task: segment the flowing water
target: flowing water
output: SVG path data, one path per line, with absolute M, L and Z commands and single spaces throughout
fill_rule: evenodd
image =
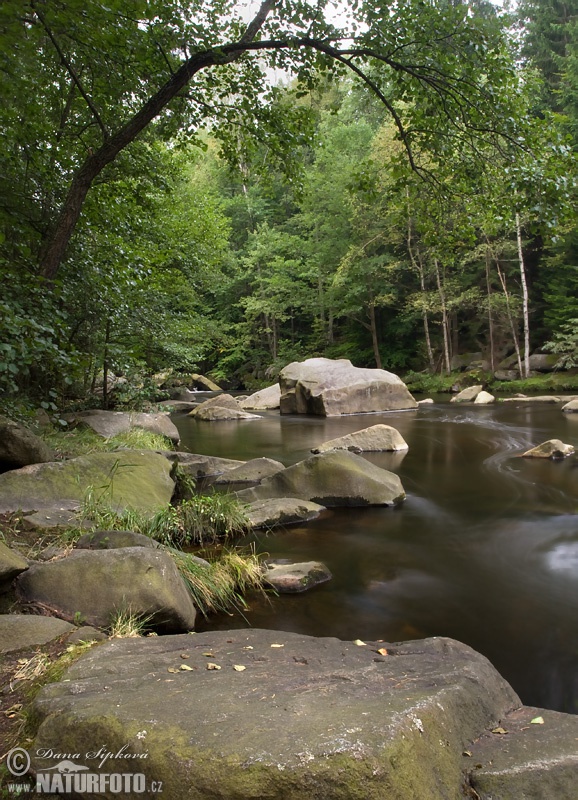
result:
M 486 655 L 515 688 L 525 703 L 578 714 L 578 460 L 555 461 L 518 458 L 521 452 L 551 437 L 578 445 L 578 415 L 562 414 L 560 406 L 505 404 L 483 407 L 436 404 L 410 412 L 348 416 L 339 418 L 287 417 L 268 411 L 260 421 L 203 423 L 177 415 L 183 450 L 239 459 L 267 456 L 289 465 L 308 456 L 310 449 L 327 440 L 382 422 L 397 427 L 410 446 L 405 454 L 381 453 L 364 456 L 376 464 L 400 474 L 408 499 L 398 508 L 361 508 L 328 510 L 318 520 L 273 534 L 254 536 L 259 551 L 299 561 L 321 560 L 332 570 L 333 580 L 305 594 L 253 601 L 245 617 L 212 618 L 206 627 L 230 628 L 246 625 L 343 638 L 393 641 L 443 635 L 461 640 Z

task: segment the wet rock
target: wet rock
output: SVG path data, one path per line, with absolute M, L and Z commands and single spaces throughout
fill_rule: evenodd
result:
M 74 625 L 55 617 L 19 614 L 0 614 L 0 653 L 5 654 L 36 646 L 45 644 L 65 634 L 76 630 Z
M 38 757 L 41 748 L 82 754 L 76 763 L 98 769 L 84 754 L 99 750 L 104 740 L 113 754 L 126 745 L 131 753 L 148 753 L 147 759 L 108 760 L 100 772 L 145 773 L 146 781 L 162 781 L 164 797 L 221 800 L 258 798 L 376 800 L 383 798 L 444 800 L 461 798 L 463 785 L 462 752 L 467 744 L 520 704 L 516 695 L 485 658 L 451 639 L 430 639 L 393 645 L 381 642 L 361 646 L 331 638 L 317 638 L 279 631 L 245 629 L 172 637 L 112 640 L 86 653 L 67 672 L 61 682 L 43 687 L 33 706 L 40 724 L 31 750 L 35 772 L 55 765 L 53 760 Z M 189 669 L 181 672 L 183 652 Z M 222 669 L 207 669 L 208 660 Z
M 575 399 L 568 402 L 562 407 L 562 411 L 566 413 L 578 413 L 578 399 Z
M 562 459 L 573 454 L 576 450 L 572 445 L 566 444 L 557 439 L 551 439 L 523 453 L 523 457 Z
M 25 513 L 48 508 L 58 508 L 62 510 L 76 510 L 83 501 L 88 491 L 97 488 L 104 502 L 117 510 L 130 508 L 152 513 L 169 504 L 175 486 L 170 476 L 171 465 L 168 460 L 155 452 L 122 450 L 110 453 L 96 453 L 64 461 L 32 465 L 0 475 L 0 513 L 8 513 L 19 510 Z
M 307 522 L 318 517 L 325 507 L 316 503 L 300 499 L 283 497 L 252 502 L 245 510 L 251 527 L 255 529 L 300 524 Z
M 434 400 L 431 398 L 426 398 L 418 401 L 418 405 L 434 404 Z
M 276 560 L 266 562 L 267 570 L 264 576 L 265 583 L 281 594 L 288 593 L 300 593 L 331 580 L 332 574 L 323 563 L 314 561 L 295 563 Z
M 467 402 L 474 402 L 479 393 L 484 389 L 481 385 L 476 385 L 465 388 L 456 395 L 452 397 L 450 402 L 454 403 Z
M 0 416 L 0 470 L 12 470 L 29 465 L 51 461 L 54 457 L 52 451 L 42 440 L 26 427 L 4 416 Z
M 413 409 L 418 405 L 399 376 L 384 370 L 355 368 L 348 359 L 333 360 L 324 358 L 313 358 L 302 362 L 294 362 L 285 367 L 280 374 L 280 385 L 281 395 L 280 406 L 282 414 L 310 414 L 326 416 L 396 410 Z
M 409 449 L 407 444 L 397 429 L 383 424 L 379 424 L 326 442 L 311 450 L 315 454 L 327 452 L 334 450 L 347 450 L 353 452 L 401 451 Z
M 257 392 L 244 399 L 241 403 L 242 409 L 257 410 L 272 410 L 280 408 L 280 400 L 281 392 L 279 383 L 278 383 Z
M 405 499 L 405 492 L 398 476 L 378 467 L 359 456 L 347 451 L 329 451 L 331 452 L 313 456 L 288 468 L 265 480 L 259 486 L 236 493 L 240 500 L 250 503 L 270 498 L 292 497 L 311 501 L 326 506 L 396 505 Z
M 171 556 L 160 550 L 141 547 L 126 547 L 114 550 L 75 551 L 66 558 L 45 564 L 36 564 L 17 579 L 17 591 L 22 602 L 50 608 L 56 616 L 75 621 L 80 616 L 83 622 L 99 628 L 108 627 L 117 611 L 127 610 L 136 615 L 150 618 L 150 625 L 160 632 L 171 633 L 193 630 L 196 613 L 190 596 Z

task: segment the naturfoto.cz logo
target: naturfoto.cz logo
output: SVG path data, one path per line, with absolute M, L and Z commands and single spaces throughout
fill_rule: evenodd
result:
M 80 753 L 68 754 L 55 753 L 52 749 L 38 749 L 34 755 L 38 758 L 59 760 L 55 765 L 36 770 L 35 783 L 9 784 L 8 788 L 15 794 L 23 794 L 33 791 L 39 794 L 60 794 L 64 793 L 89 794 L 125 794 L 162 793 L 162 781 L 148 781 L 144 773 L 126 773 L 114 772 L 110 773 L 96 772 L 83 764 L 77 764 L 75 760 L 81 758 Z M 130 753 L 126 744 L 118 752 L 110 751 L 104 746 L 99 750 L 85 754 L 84 760 L 96 760 L 95 767 L 100 769 L 108 760 L 125 759 L 146 759 L 149 752 L 137 753 Z M 27 750 L 18 747 L 13 749 L 7 754 L 6 765 L 9 772 L 16 778 L 23 778 L 29 774 L 31 763 L 31 757 Z

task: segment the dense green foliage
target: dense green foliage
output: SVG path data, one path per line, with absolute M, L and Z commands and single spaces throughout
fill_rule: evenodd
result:
M 578 19 L 570 1 L 524 0 L 515 19 L 486 3 L 409 0 L 401 5 L 357 1 L 338 19 L 326 3 L 265 0 L 248 27 L 234 2 L 143 0 L 64 2 L 5 0 L 0 9 L 0 262 L 3 290 L 0 300 L 0 390 L 7 398 L 25 394 L 54 406 L 98 391 L 109 371 L 126 376 L 146 396 L 144 377 L 161 370 L 204 371 L 232 386 L 256 387 L 268 381 L 288 361 L 317 354 L 352 358 L 357 365 L 448 372 L 460 352 L 481 352 L 490 371 L 507 358 L 524 375 L 528 352 L 546 344 L 573 364 L 578 313 L 578 230 L 572 213 L 576 198 L 578 123 Z M 271 70 L 283 70 L 276 86 Z

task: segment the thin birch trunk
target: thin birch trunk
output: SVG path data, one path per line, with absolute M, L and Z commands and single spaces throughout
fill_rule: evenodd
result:
M 444 358 L 446 371 L 448 375 L 451 373 L 451 363 L 449 339 L 448 320 L 446 302 L 441 280 L 438 260 L 434 258 L 434 262 L 436 271 L 436 280 L 442 308 L 442 323 L 444 347 Z
M 522 291 L 523 307 L 524 345 L 524 373 L 523 377 L 527 378 L 529 376 L 530 368 L 529 358 L 530 354 L 529 308 L 528 293 L 522 243 L 521 228 L 519 213 L 517 211 L 516 216 L 516 230 L 518 253 L 520 272 Z

